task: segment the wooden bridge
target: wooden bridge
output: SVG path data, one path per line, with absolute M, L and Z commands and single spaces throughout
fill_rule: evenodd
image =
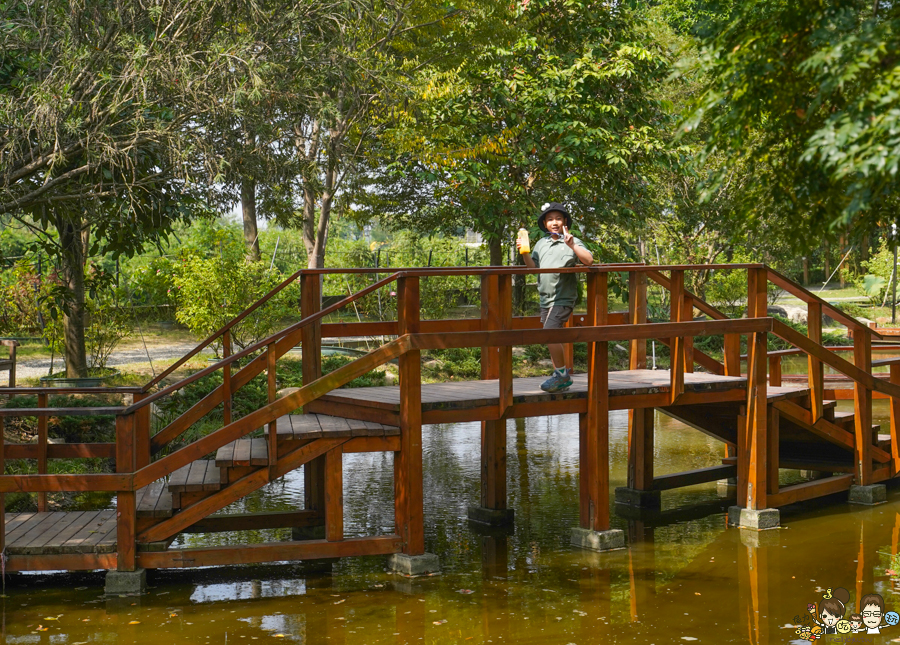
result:
M 615 492 L 617 503 L 658 506 L 660 491 L 731 477 L 736 478 L 739 510 L 733 522 L 757 528 L 759 512 L 860 486 L 859 500 L 871 499 L 873 485 L 898 475 L 897 415 L 900 407 L 900 358 L 874 361 L 872 343 L 879 334 L 764 265 L 651 266 L 627 264 L 538 271 L 586 273 L 586 313 L 574 315 L 566 329 L 544 331 L 537 318 L 512 316 L 512 275 L 536 272 L 520 267 L 414 269 L 368 270 L 301 270 L 143 387 L 90 389 L 0 388 L 0 393 L 38 395 L 37 409 L 0 408 L 0 417 L 37 417 L 36 443 L 0 446 L 0 464 L 13 459 L 36 460 L 38 474 L 0 474 L 0 493 L 25 492 L 37 495 L 38 513 L 4 514 L 0 542 L 8 571 L 102 569 L 116 571 L 392 554 L 392 566 L 412 573 L 436 568 L 436 559 L 425 559 L 422 454 L 422 424 L 482 421 L 481 496 L 469 517 L 497 524 L 512 520 L 506 501 L 506 419 L 561 414 L 580 415 L 580 526 L 573 530 L 573 544 L 599 550 L 623 545 L 622 531 L 610 531 L 608 411 L 629 409 L 628 486 Z M 393 452 L 395 533 L 348 539 L 343 530 L 343 453 Z M 657 409 L 726 444 L 722 465 L 659 477 L 653 471 L 654 413 Z M 550 395 L 539 389 L 540 378 L 513 378 L 512 347 L 551 342 L 574 343 L 588 343 L 588 368 L 567 391 Z M 420 280 L 469 275 L 481 280 L 481 318 L 457 320 L 420 320 Z M 232 352 L 232 328 L 290 284 L 300 280 L 302 320 L 239 352 Z M 745 270 L 748 284 L 747 317 L 733 320 L 685 289 L 685 271 Z M 262 486 L 303 466 L 305 498 L 293 511 L 233 515 L 219 512 Z M 422 384 L 422 350 L 481 347 L 481 380 Z M 47 436 L 48 416 L 115 414 L 116 443 L 50 444 Z M 172 548 L 178 534 L 283 527 L 299 529 L 307 539 L 236 546 Z M 222 384 L 159 432 L 151 433 L 151 405 L 216 372 L 223 374 Z M 396 321 L 325 323 L 327 315 L 389 285 L 396 290 Z M 322 337 L 381 336 L 393 339 L 324 377 L 321 368 Z M 767 289 L 770 282 L 807 303 L 809 315 L 807 336 L 767 315 Z M 115 511 L 47 512 L 47 492 L 104 491 L 115 493 Z M 320 307 L 322 273 L 371 273 L 372 285 L 325 309 Z M 49 394 L 87 392 L 131 394 L 133 402 L 125 407 L 60 409 L 47 407 Z M 779 352 L 767 352 L 767 335 L 779 337 L 808 358 L 808 377 L 805 383 L 782 384 Z M 269 403 L 239 419 L 232 418 L 234 393 L 265 372 Z M 276 397 L 279 359 L 300 344 L 304 386 L 280 399 Z M 115 474 L 48 474 L 49 459 L 114 458 Z M 162 380 L 214 341 L 222 344 L 224 359 L 174 384 L 162 387 Z M 852 363 L 821 343 L 823 313 L 853 331 Z M 341 386 L 392 360 L 400 361 L 398 386 L 347 389 Z M 647 323 L 647 287 L 651 280 L 669 292 L 670 321 Z M 222 409 L 223 425 L 212 433 L 176 449 L 171 444 L 214 409 Z M 629 303 L 627 312 L 609 312 L 609 274 L 627 275 Z M 648 370 L 646 351 L 650 339 L 670 346 L 671 370 Z M 623 342 L 629 346 L 629 370 L 609 372 L 608 343 Z M 724 336 L 723 362 L 693 348 L 695 336 Z M 872 398 L 890 397 L 890 429 L 872 427 Z M 822 474 L 798 485 L 781 486 L 779 469 L 800 469 Z M 853 413 L 835 412 L 835 399 L 854 399 Z M 841 387 L 831 387 L 824 374 L 826 364 L 842 377 Z M 741 369 L 741 336 L 747 336 L 746 369 Z M 890 366 L 887 379 L 872 373 L 877 365 Z

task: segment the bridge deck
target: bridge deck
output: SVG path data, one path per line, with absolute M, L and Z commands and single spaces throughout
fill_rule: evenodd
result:
M 445 410 L 462 410 L 499 405 L 499 381 L 495 379 L 422 384 L 422 412 Z M 609 372 L 609 398 L 629 396 L 664 394 L 670 392 L 670 372 L 666 370 L 643 370 Z M 397 385 L 376 387 L 337 389 L 320 398 L 325 402 L 375 408 L 395 412 L 400 410 L 400 389 Z M 588 379 L 586 374 L 575 374 L 571 388 L 552 395 L 539 389 L 546 376 L 513 379 L 513 404 L 579 400 L 587 397 Z M 730 390 L 745 390 L 747 381 L 746 377 L 726 376 L 697 372 L 684 374 L 684 392 L 697 393 L 719 393 Z M 804 395 L 808 389 L 801 387 L 769 388 L 769 398 L 786 398 Z M 619 408 L 612 399 L 610 409 Z M 624 408 L 634 404 L 631 400 Z

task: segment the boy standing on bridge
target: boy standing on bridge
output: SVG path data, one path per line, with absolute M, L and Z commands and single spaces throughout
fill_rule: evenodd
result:
M 543 204 L 537 226 L 548 235 L 537 241 L 531 253 L 522 253 L 526 266 L 533 268 L 555 268 L 572 267 L 579 263 L 589 266 L 593 264 L 593 256 L 581 241 L 568 232 L 573 222 L 565 206 L 558 203 Z M 573 273 L 557 274 L 543 273 L 538 275 L 538 289 L 540 297 L 541 321 L 544 329 L 558 329 L 563 327 L 571 315 L 577 298 L 577 275 Z M 555 372 L 540 386 L 543 391 L 554 393 L 572 386 L 571 372 L 566 368 L 563 344 L 547 344 Z M 522 240 L 518 238 L 517 247 L 521 250 Z

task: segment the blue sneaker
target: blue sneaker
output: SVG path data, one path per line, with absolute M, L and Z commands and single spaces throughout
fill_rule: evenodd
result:
M 570 372 L 567 370 L 562 372 L 556 371 L 551 375 L 551 377 L 541 384 L 541 389 L 546 392 L 553 393 L 559 392 L 564 390 L 571 386 L 573 383 Z

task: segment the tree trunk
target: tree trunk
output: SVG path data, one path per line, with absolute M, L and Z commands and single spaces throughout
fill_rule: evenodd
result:
M 246 247 L 246 255 L 247 259 L 254 262 L 260 260 L 260 250 L 258 238 L 257 216 L 256 205 L 256 183 L 253 179 L 243 178 L 241 188 L 241 199 L 244 239 Z
M 490 264 L 492 266 L 503 266 L 502 247 L 502 230 L 493 235 L 489 235 L 488 239 Z
M 74 222 L 57 213 L 56 222 L 61 247 L 59 276 L 69 293 L 68 313 L 63 312 L 63 337 L 67 378 L 82 378 L 87 376 L 87 362 L 85 336 L 85 321 L 86 315 L 84 273 L 85 263 L 85 241 L 80 220 Z
M 512 293 L 514 315 L 525 316 L 526 283 L 526 274 L 518 274 L 513 276 L 513 288 Z M 516 253 L 515 265 L 520 266 L 524 266 L 523 255 Z

